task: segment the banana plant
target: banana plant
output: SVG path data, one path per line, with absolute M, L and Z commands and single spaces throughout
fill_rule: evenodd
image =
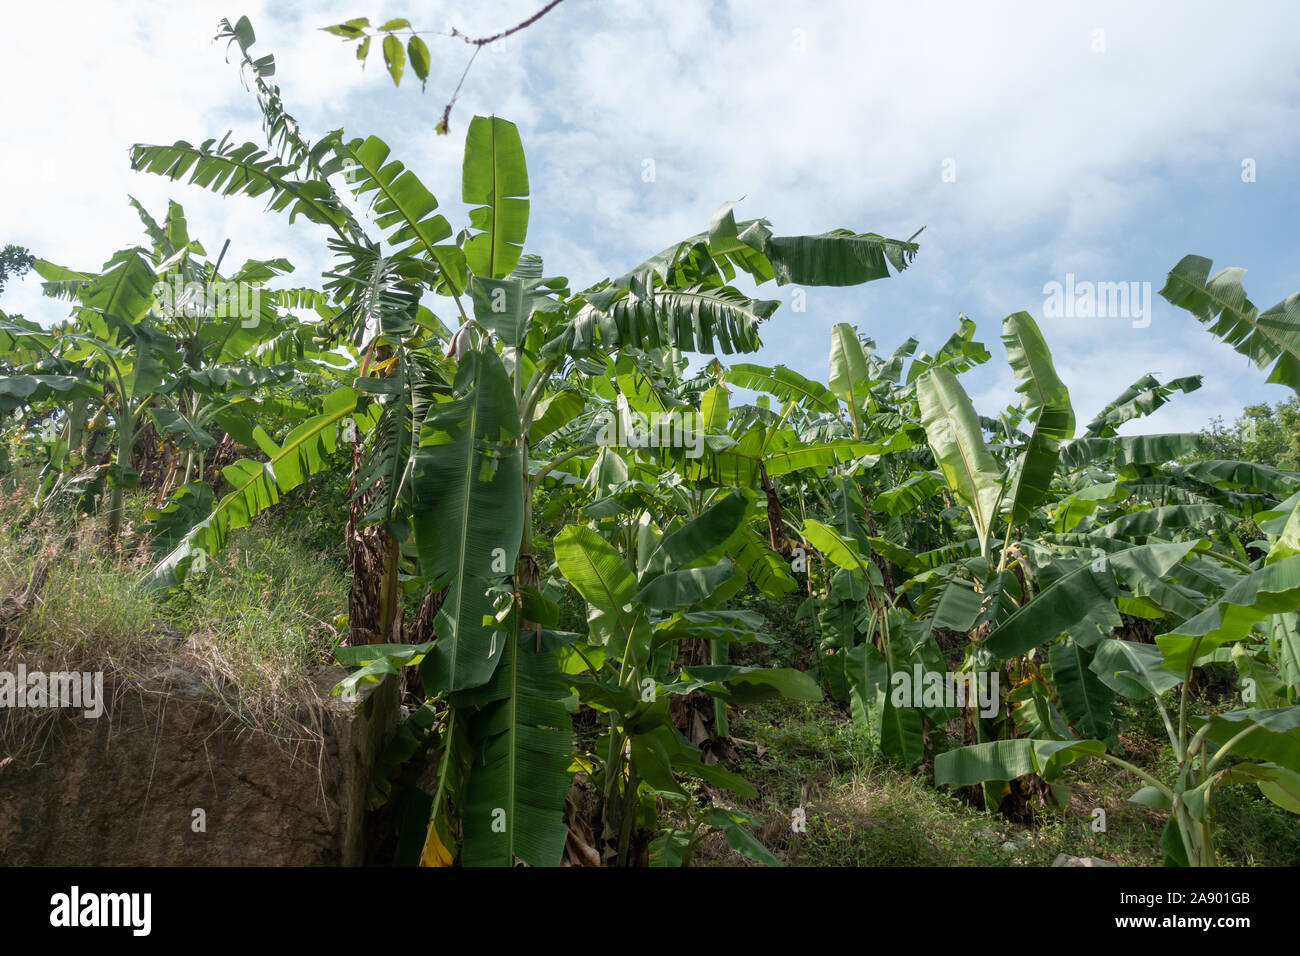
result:
M 28 404 L 31 400 L 52 397 L 54 393 L 90 399 L 112 419 L 116 435 L 116 464 L 107 471 L 110 490 L 107 531 L 110 540 L 115 540 L 120 530 L 122 491 L 136 481 L 130 458 L 144 410 L 164 387 L 168 373 L 174 370 L 174 341 L 147 321 L 153 301 L 154 268 L 138 248 L 117 253 L 98 274 L 56 271 L 58 280 L 72 280 L 76 299 L 75 324 L 49 331 L 35 331 L 10 323 L 4 328 L 7 338 L 44 354 L 38 365 L 5 377 L 0 387 L 13 404 Z M 42 260 L 35 267 L 45 277 L 52 273 Z M 73 415 L 64 415 L 71 438 Z
M 1221 658 L 1220 648 L 1259 636 L 1257 626 L 1275 616 L 1291 614 L 1300 598 L 1300 555 L 1291 555 L 1243 577 L 1217 600 L 1149 645 L 1106 636 L 1095 645 L 1086 669 L 1112 693 L 1137 701 L 1150 700 L 1162 719 L 1177 766 L 1173 781 L 1158 778 L 1110 752 L 1104 740 L 1063 734 L 1034 738 L 991 741 L 936 756 L 935 784 L 957 787 L 993 781 L 1006 782 L 1033 772 L 1054 781 L 1068 764 L 1087 758 L 1100 759 L 1138 778 L 1144 785 L 1129 800 L 1169 814 L 1162 841 L 1167 864 L 1204 867 L 1215 863 L 1212 799 L 1222 786 L 1254 783 L 1271 802 L 1300 815 L 1300 705 L 1252 706 L 1221 714 L 1197 716 L 1189 714 L 1190 679 L 1193 668 Z M 1176 690 L 1176 708 L 1166 706 L 1165 696 Z
M 894 424 L 920 417 L 932 458 L 912 459 L 908 448 L 885 454 L 884 475 L 909 474 L 898 486 L 875 492 L 870 510 L 859 495 L 837 491 L 827 497 L 823 513 L 835 517 L 835 536 L 820 522 L 805 522 L 805 534 L 840 568 L 830 583 L 819 616 L 835 650 L 846 648 L 845 668 L 854 707 L 885 753 L 912 764 L 925 757 L 922 717 L 940 727 L 953 713 L 913 707 L 895 714 L 886 688 L 892 675 L 919 667 L 922 675 L 943 668 L 941 656 L 924 639 L 938 630 L 970 635 L 965 668 L 976 674 L 1005 661 L 1015 686 L 998 721 L 967 719 L 968 742 L 1072 727 L 1086 735 L 1109 737 L 1113 694 L 1088 670 L 1096 642 L 1121 622 L 1116 608 L 1151 619 L 1191 613 L 1232 583 L 1237 563 L 1225 534 L 1212 543 L 1201 535 L 1243 508 L 1273 508 L 1292 491 L 1290 477 L 1227 461 L 1181 467 L 1166 464 L 1188 448 L 1187 436 L 1116 436 L 1116 426 L 1157 409 L 1174 392 L 1197 388 L 1196 377 L 1163 385 L 1147 376 L 1109 404 L 1078 440 L 1067 392 L 1053 370 L 1050 353 L 1031 317 L 1019 312 L 1004 321 L 1003 339 L 1022 394 L 1021 405 L 992 420 L 977 416 L 953 371 L 987 357 L 965 324 L 934 360 L 921 353 L 907 374 L 914 408 L 900 405 L 901 360 L 875 364 L 852 334 L 836 334 L 832 352 L 833 379 L 842 399 L 854 398 L 857 428 L 880 414 L 889 391 Z M 919 554 L 900 544 L 912 526 L 928 524 L 923 512 L 938 491 L 964 512 L 964 522 L 943 516 L 945 547 Z M 881 556 L 906 577 L 896 607 L 879 611 L 868 554 Z M 881 510 L 891 537 L 863 533 L 864 517 Z M 1000 800 L 1001 790 L 986 791 L 991 805 Z M 1194 598 L 1184 596 L 1192 580 L 1199 588 Z M 904 343 L 903 358 L 915 351 L 915 343 Z
M 926 431 L 952 491 L 967 508 L 984 557 L 989 554 L 994 515 L 1007 522 L 999 568 L 1012 564 L 1024 588 L 1008 609 L 985 615 L 980 650 L 993 660 L 1021 661 L 1027 678 L 1007 699 L 1014 709 L 1010 734 L 935 756 L 936 782 L 956 787 L 983 784 L 986 794 L 1000 794 L 1010 782 L 1035 772 L 1065 800 L 1060 771 L 1074 760 L 1095 756 L 1142 776 L 1148 785 L 1134 799 L 1171 811 L 1164 843 L 1169 861 L 1202 865 L 1214 862 L 1209 796 L 1221 784 L 1251 780 L 1284 806 L 1297 754 L 1279 743 L 1272 764 L 1234 774 L 1223 763 L 1230 754 L 1250 756 L 1225 728 L 1290 727 L 1290 690 L 1263 665 L 1271 652 L 1288 654 L 1295 573 L 1285 535 L 1297 476 L 1234 461 L 1168 465 L 1189 448 L 1184 436 L 1116 436 L 1116 426 L 1155 409 L 1175 390 L 1190 391 L 1200 380 L 1186 379 L 1163 385 L 1147 376 L 1102 410 L 1084 438 L 1068 441 L 1073 420 L 1041 339 L 1025 320 L 1012 315 L 1004 325 L 1004 337 L 1025 397 L 1023 406 L 1034 427 L 1020 454 L 1001 475 L 965 399 L 941 373 L 925 372 L 917 379 L 920 395 L 931 389 Z M 1111 710 L 1115 696 L 1154 698 L 1180 766 L 1175 782 L 1157 781 L 1112 753 Z M 1272 708 L 1248 708 L 1221 719 L 1188 717 L 1188 701 L 1194 668 L 1216 660 L 1233 660 L 1254 703 L 1257 686 Z M 1251 563 L 1230 534 L 1208 536 L 1227 514 L 1265 515 L 1274 538 L 1271 563 Z M 1113 637 L 1122 611 L 1166 623 L 1155 647 Z M 1176 719 L 1166 711 L 1160 695 L 1180 687 Z M 1073 492 L 1060 501 L 1063 483 Z
M 219 271 L 224 254 L 210 263 L 200 242 L 190 238 L 183 210 L 173 201 L 161 223 L 132 199 L 151 240 L 151 248 L 134 247 L 117 253 L 99 273 L 75 271 L 40 259 L 35 262 L 47 295 L 75 302 L 70 319 L 49 328 L 5 320 L 4 357 L 8 373 L 0 383 L 0 395 L 8 406 L 23 405 L 42 414 L 48 408 L 60 433 L 50 460 L 55 471 L 80 459 L 88 474 L 106 472 L 111 491 L 107 512 L 110 538 L 120 529 L 122 491 L 140 480 L 132 456 L 147 431 L 165 445 L 162 470 L 151 476 L 161 496 L 203 474 L 205 453 L 218 444 L 217 434 L 233 433 L 250 448 L 255 442 L 247 408 L 262 408 L 273 394 L 281 417 L 304 418 L 311 404 L 294 397 L 295 390 L 311 392 L 342 359 L 314 348 L 304 326 L 284 306 L 284 293 L 264 290 L 265 282 L 292 269 L 287 260 L 251 260 L 227 277 Z M 106 470 L 95 461 L 105 432 L 111 434 L 118 462 Z M 204 495 L 191 486 L 184 494 L 188 504 Z
M 1246 270 L 1238 267 L 1226 267 L 1211 276 L 1212 260 L 1197 255 L 1186 255 L 1171 269 L 1159 294 L 1172 304 L 1190 312 L 1214 335 L 1248 358 L 1260 369 L 1272 368 L 1266 382 L 1286 385 L 1300 393 L 1300 293 L 1295 293 L 1261 313 L 1247 297 L 1241 280 Z
M 739 450 L 724 448 L 716 457 L 752 457 L 768 502 L 769 530 L 773 544 L 786 537 L 784 527 L 789 526 L 793 564 L 806 570 L 810 600 L 822 637 L 813 673 L 819 673 L 834 696 L 850 702 L 855 721 L 867 729 L 875 746 L 884 754 L 912 766 L 925 757 L 922 711 L 894 706 L 890 674 L 920 668 L 925 676 L 942 669 L 941 654 L 928 628 L 920 626 L 898 605 L 890 565 L 872 544 L 878 533 L 874 509 L 878 494 L 892 485 L 892 472 L 912 466 L 912 460 L 925 436 L 917 416 L 901 413 L 888 385 L 901 382 L 902 362 L 917 346 L 907 342 L 888 362 L 879 362 L 850 325 L 838 325 L 832 329 L 829 387 L 779 366 L 772 369 L 746 364 L 733 365 L 725 374 L 728 382 L 762 392 L 783 403 L 779 417 L 760 406 L 739 417 Z M 972 322 L 947 344 L 933 364 L 953 362 L 969 342 Z M 953 715 L 940 704 L 924 711 L 931 720 L 942 723 Z M 783 518 L 787 505 L 801 514 L 798 524 Z M 733 480 L 753 480 L 733 466 Z M 968 354 L 977 356 L 982 347 L 972 346 Z
M 309 147 L 294 128 L 281 127 L 271 153 L 227 141 L 134 148 L 133 166 L 227 194 L 263 196 L 271 207 L 326 227 L 339 262 L 325 288 L 338 308 L 328 323 L 385 374 L 356 380 L 373 412 L 373 435 L 401 435 L 375 519 L 389 527 L 423 590 L 443 592 L 428 652 L 414 655 L 378 643 L 363 653 L 372 668 L 400 653 L 400 665 L 418 665 L 426 694 L 442 712 L 433 748 L 441 770 L 428 807 L 424 860 L 444 859 L 436 849 L 458 848 L 462 863 L 557 864 L 563 847 L 572 748 L 560 651 L 579 646 L 577 636 L 555 631 L 553 601 L 535 556 L 532 506 L 537 485 L 567 461 L 597 456 L 595 446 L 546 447 L 547 459 L 534 458 L 534 427 L 542 438 L 567 422 L 571 374 L 616 362 L 622 350 L 754 351 L 760 327 L 779 303 L 750 297 L 729 284 L 741 270 L 757 283 L 848 285 L 885 277 L 907 266 L 916 244 L 845 230 L 804 237 L 777 237 L 765 220 L 738 222 L 729 203 L 714 218 L 708 230 L 664 250 L 627 273 L 575 294 L 563 279 L 545 279 L 540 261 L 522 254 L 530 209 L 528 172 L 517 128 L 498 117 L 474 117 L 467 134 L 461 197 L 471 207 L 469 227 L 454 238 L 432 195 L 376 138 L 345 140 L 340 131 Z M 680 530 L 666 534 L 662 572 L 626 597 L 631 603 L 597 615 L 586 642 L 612 643 L 623 676 L 645 674 L 649 614 L 690 607 L 729 565 L 716 560 L 711 571 L 689 565 L 697 556 Z M 623 861 L 627 862 L 632 817 L 613 808 L 640 799 L 642 779 L 666 786 L 652 741 L 666 729 L 646 716 L 615 724 L 614 733 L 637 743 L 631 771 L 620 748 L 604 753 L 601 768 Z M 380 239 L 368 237 L 329 180 L 338 174 L 369 207 Z M 737 694 L 758 679 L 725 668 L 697 676 L 698 689 Z M 450 302 L 458 318 L 440 355 L 441 320 L 420 301 L 428 292 Z M 251 60 L 252 30 L 231 30 L 265 91 L 273 91 L 265 58 Z M 622 632 L 610 620 L 628 617 L 647 622 Z
M 820 699 L 820 690 L 804 673 L 791 669 L 764 669 L 722 664 L 691 665 L 673 672 L 673 645 L 687 638 L 705 636 L 711 641 L 754 639 L 757 621 L 742 612 L 728 612 L 709 606 L 733 578 L 734 566 L 725 556 L 729 543 L 744 532 L 750 508 L 745 496 L 732 492 L 709 506 L 699 516 L 664 533 L 643 522 L 637 552 L 638 573 L 616 548 L 589 527 L 569 524 L 555 539 L 557 568 L 589 604 L 589 646 L 573 645 L 574 667 L 582 670 L 570 680 L 585 703 L 608 715 L 608 729 L 595 748 L 604 758 L 597 779 L 607 811 L 604 818 L 620 864 L 628 861 L 638 816 L 653 818 L 656 797 L 665 793 L 686 797 L 675 777 L 676 772 L 702 778 L 745 796 L 754 796 L 753 789 L 719 767 L 703 763 L 699 753 L 673 726 L 667 695 L 701 690 L 724 700 L 756 700 L 775 693 L 798 699 Z

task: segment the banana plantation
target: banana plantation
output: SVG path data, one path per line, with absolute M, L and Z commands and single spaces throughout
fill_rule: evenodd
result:
M 163 619 L 207 586 L 238 541 L 306 534 L 288 520 L 317 520 L 315 560 L 345 576 L 343 599 L 321 607 L 313 663 L 336 667 L 328 694 L 345 707 L 391 687 L 400 709 L 365 779 L 365 808 L 387 864 L 424 867 L 802 865 L 797 845 L 832 827 L 814 794 L 769 788 L 774 740 L 754 740 L 763 715 L 819 714 L 855 740 L 861 761 L 992 832 L 1071 828 L 1106 858 L 1094 807 L 1109 807 L 1111 833 L 1132 820 L 1142 862 L 1189 868 L 1240 862 L 1242 806 L 1300 847 L 1300 471 L 1276 464 L 1205 457 L 1203 434 L 1141 431 L 1141 419 L 1203 387 L 1201 376 L 1113 382 L 1113 399 L 1089 421 L 1077 416 L 1050 341 L 1030 311 L 1011 311 L 988 346 L 964 315 L 947 339 L 879 350 L 867 325 L 834 324 L 817 375 L 751 361 L 765 339 L 810 334 L 786 306 L 792 290 L 860 286 L 861 301 L 927 267 L 925 232 L 887 238 L 856 222 L 801 236 L 727 202 L 695 233 L 581 290 L 529 248 L 532 183 L 543 177 L 515 123 L 498 115 L 455 117 L 441 146 L 464 144 L 459 182 L 430 181 L 364 128 L 307 139 L 275 84 L 275 65 L 243 18 L 220 33 L 262 112 L 262 142 L 227 137 L 132 146 L 132 175 L 168 180 L 174 199 L 162 210 L 133 201 L 142 227 L 99 267 L 31 257 L 49 309 L 39 317 L 0 312 L 0 466 L 12 537 L 25 525 L 61 529 L 28 549 L 45 569 L 76 547 L 131 570 L 127 592 Z M 1240 270 L 1191 253 L 1171 263 L 1159 296 L 1185 320 L 1184 335 L 1226 342 L 1266 381 L 1300 392 L 1300 292 L 1264 309 L 1249 300 Z M 190 230 L 182 203 L 203 192 L 283 218 L 330 258 L 318 278 L 292 279 L 290 257 L 238 262 Z M 0 609 L 0 661 L 20 662 L 40 570 Z M 1014 404 L 977 409 L 967 373 L 991 363 L 1015 380 Z M 435 196 L 458 193 L 469 219 L 449 223 Z M 256 604 L 261 583 L 228 585 Z

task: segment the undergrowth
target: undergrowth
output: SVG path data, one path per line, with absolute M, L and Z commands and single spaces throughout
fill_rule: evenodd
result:
M 346 615 L 348 580 L 345 566 L 321 546 L 322 528 L 302 524 L 303 507 L 288 497 L 253 527 L 236 530 L 227 548 L 171 594 L 141 585 L 156 556 L 146 540 L 131 537 L 130 529 L 142 528 L 145 499 L 139 494 L 127 497 L 127 533 L 118 549 L 103 541 L 103 520 L 66 511 L 35 512 L 31 505 L 31 481 L 17 481 L 0 503 L 0 595 L 7 596 L 0 622 L 0 668 L 12 671 L 21 663 L 30 670 L 99 672 L 127 684 L 178 676 L 200 685 L 242 722 L 273 737 L 301 739 L 317 697 L 310 669 L 330 662 L 342 636 L 339 615 Z M 21 754 L 35 743 L 34 736 L 49 723 L 46 713 L 8 708 L 0 735 L 4 756 Z

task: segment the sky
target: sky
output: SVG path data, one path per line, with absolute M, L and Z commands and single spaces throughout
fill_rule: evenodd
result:
M 312 141 L 331 130 L 382 137 L 438 198 L 454 229 L 465 224 L 459 173 L 465 128 L 475 114 L 497 114 L 520 126 L 532 187 L 528 250 L 578 290 L 706 228 L 715 209 L 735 199 L 738 219 L 767 218 L 777 236 L 816 233 L 839 227 L 904 239 L 924 226 L 916 261 L 903 274 L 848 289 L 804 289 L 804 312 L 793 312 L 793 288 L 764 285 L 758 294 L 786 302 L 763 328 L 764 349 L 740 360 L 785 365 L 825 382 L 831 326 L 850 321 L 888 353 L 910 335 L 934 352 L 967 315 L 994 358 L 961 378 L 980 412 L 992 416 L 1017 398 L 999 335 L 1004 316 L 1025 309 L 1038 320 L 1083 423 L 1139 376 L 1204 375 L 1203 388 L 1122 429 L 1125 433 L 1198 430 L 1216 415 L 1231 423 L 1246 403 L 1283 400 L 1292 394 L 1157 294 L 1168 271 L 1188 252 L 1247 269 L 1245 289 L 1262 311 L 1300 288 L 1293 224 L 1300 219 L 1300 6 L 1293 3 L 908 3 L 748 0 L 566 0 L 535 25 L 483 51 L 465 80 L 446 137 L 433 130 L 472 50 L 452 36 L 427 36 L 434 67 L 425 91 L 410 72 L 395 89 L 375 48 L 363 71 L 350 45 L 320 29 L 354 17 L 407 18 L 419 29 L 491 35 L 535 13 L 543 0 L 411 4 L 406 0 L 305 3 L 48 3 L 8 8 L 0 44 L 4 148 L 0 150 L 0 239 L 72 268 L 96 268 L 118 249 L 146 241 L 128 195 L 161 217 L 170 198 L 183 203 L 191 231 L 213 253 L 230 237 L 229 262 L 285 256 L 298 267 L 286 283 L 317 286 L 328 263 L 325 228 L 264 211 L 260 199 L 220 197 L 129 168 L 130 145 L 221 137 L 262 142 L 257 104 L 215 36 L 218 19 L 248 15 L 257 33 L 256 55 L 274 54 L 284 102 Z M 1134 282 L 1150 312 L 1139 317 L 1051 315 L 1048 290 L 1081 282 Z M 43 297 L 35 274 L 7 287 L 0 309 L 47 322 L 66 316 L 67 304 Z

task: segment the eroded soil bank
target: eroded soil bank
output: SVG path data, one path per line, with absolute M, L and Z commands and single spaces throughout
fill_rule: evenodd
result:
M 195 673 L 174 663 L 145 674 L 105 679 L 105 712 L 95 720 L 70 710 L 51 713 L 34 753 L 0 758 L 0 865 L 358 865 L 366 859 L 365 804 L 368 773 L 397 725 L 397 683 L 387 680 L 350 704 L 328 694 L 346 669 L 320 666 L 310 674 L 318 701 L 299 715 L 302 726 L 258 729 L 240 721 L 228 704 Z

